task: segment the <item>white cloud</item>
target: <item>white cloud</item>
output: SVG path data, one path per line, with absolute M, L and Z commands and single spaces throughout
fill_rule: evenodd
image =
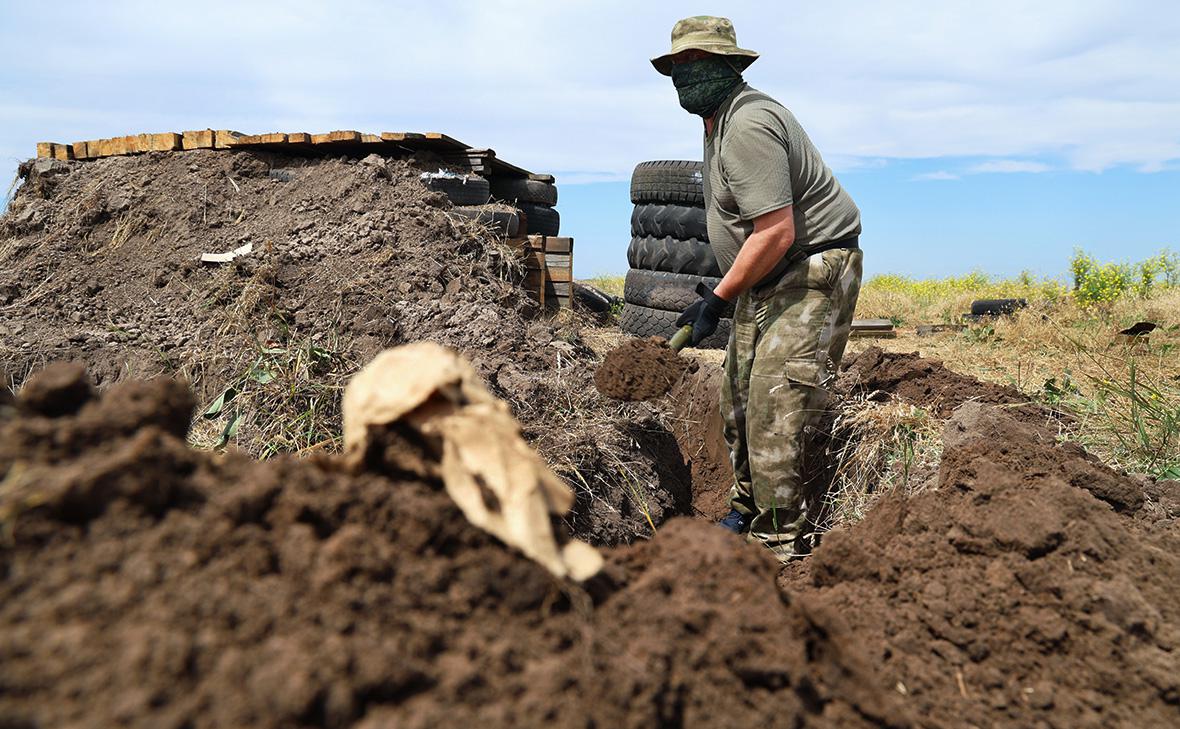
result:
M 641 159 L 700 157 L 700 123 L 680 110 L 669 82 L 651 69 L 647 59 L 665 49 L 673 20 L 697 9 L 667 0 L 645 3 L 610 0 L 435 0 L 430 3 L 359 0 L 343 5 L 307 1 L 204 2 L 199 23 L 184 6 L 124 0 L 104 3 L 2 3 L 0 12 L 0 157 L 31 155 L 35 142 L 223 125 L 244 131 L 358 129 L 444 131 L 475 145 L 494 147 L 504 158 L 539 171 L 577 171 L 577 179 L 623 179 Z M 903 0 L 773 4 L 734 0 L 723 8 L 735 21 L 740 43 L 765 54 L 747 73 L 749 80 L 791 107 L 834 168 L 851 169 L 899 158 L 972 157 L 1096 170 L 1124 164 L 1150 172 L 1180 161 L 1180 16 L 1172 0 L 1044 0 L 1040 3 Z
M 942 170 L 916 175 L 913 179 L 917 181 L 951 181 L 960 179 L 960 175 Z
M 1043 173 L 1051 169 L 1047 164 L 1025 160 L 1018 160 L 1002 159 L 1000 160 L 990 160 L 972 166 L 968 169 L 969 173 L 976 174 L 999 173 Z

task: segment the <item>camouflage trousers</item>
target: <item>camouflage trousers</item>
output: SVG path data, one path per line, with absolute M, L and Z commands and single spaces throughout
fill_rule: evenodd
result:
M 804 455 L 807 432 L 822 419 L 828 393 L 846 346 L 861 282 L 863 253 L 858 249 L 834 249 L 807 257 L 790 267 L 776 283 L 743 294 L 736 303 L 731 336 L 727 351 L 721 401 L 725 437 L 729 446 L 735 478 L 730 500 L 732 507 L 751 518 L 748 539 L 766 544 L 781 560 L 805 550 L 811 530 L 804 491 Z

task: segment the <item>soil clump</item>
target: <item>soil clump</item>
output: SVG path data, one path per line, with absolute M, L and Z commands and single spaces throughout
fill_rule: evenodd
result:
M 1146 505 L 1141 482 L 1106 468 L 1074 444 L 1055 442 L 1055 431 L 1015 417 L 1010 409 L 971 401 L 959 407 L 946 425 L 937 489 L 906 498 L 899 491 L 882 496 L 863 521 L 828 533 L 804 569 L 785 570 L 779 578 L 786 589 L 799 592 L 844 615 L 865 644 L 878 671 L 906 695 L 908 704 L 931 726 L 1046 726 L 1053 727 L 1176 726 L 1180 721 L 1180 536 L 1172 529 L 1143 529 L 1137 514 Z
M 924 358 L 916 353 L 887 352 L 874 345 L 845 358 L 835 390 L 842 396 L 860 393 L 873 398 L 899 398 L 927 409 L 934 416 L 943 419 L 948 418 L 954 410 L 965 402 L 972 401 L 1008 406 L 1017 418 L 1031 422 L 1044 422 L 1047 418 L 1062 417 L 1030 402 L 1030 398 L 1013 387 L 983 381 L 948 369 L 938 360 Z
M 670 521 L 651 542 L 608 551 L 608 570 L 585 589 L 562 582 L 466 521 L 438 483 L 399 466 L 432 458 L 425 445 L 394 439 L 383 450 L 391 456 L 353 473 L 334 455 L 255 461 L 236 451 L 221 455 L 190 449 L 183 440 L 194 402 L 186 387 L 171 378 L 119 382 L 97 395 L 60 369 L 28 384 L 39 402 L 72 400 L 73 412 L 49 417 L 28 402 L 0 422 L 0 525 L 0 714 L 10 726 L 257 727 L 431 727 L 466 723 L 527 727 L 766 726 L 829 727 L 910 726 L 903 703 L 868 672 L 857 642 L 834 613 L 776 589 L 772 558 L 712 525 L 683 519 Z
M 678 463 L 666 467 L 656 451 L 672 437 L 650 409 L 607 401 L 590 384 L 597 358 L 569 322 L 544 318 L 520 284 L 526 273 L 520 261 L 495 233 L 453 212 L 445 195 L 428 190 L 418 178 L 423 169 L 437 170 L 437 160 L 305 157 L 263 152 L 201 150 L 116 157 L 83 162 L 40 161 L 23 166 L 27 178 L 0 221 L 0 370 L 12 388 L 52 361 L 83 362 L 99 390 L 119 381 L 165 374 L 187 379 L 199 405 L 190 439 L 202 448 L 230 444 L 257 456 L 338 451 L 340 440 L 340 390 L 347 378 L 384 348 L 426 339 L 457 349 L 473 364 L 492 392 L 509 403 L 529 440 L 579 496 L 570 524 L 578 535 L 602 544 L 627 541 L 687 508 L 688 483 Z M 200 264 L 200 254 L 244 249 L 249 251 L 223 264 Z
M 696 369 L 697 362 L 681 356 L 669 347 L 666 340 L 655 336 L 647 338 L 631 339 L 608 352 L 594 374 L 594 382 L 599 392 L 607 397 L 622 401 L 642 401 L 657 398 L 669 392 L 687 373 Z

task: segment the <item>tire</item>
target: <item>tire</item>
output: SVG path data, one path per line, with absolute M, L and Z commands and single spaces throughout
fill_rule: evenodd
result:
M 705 209 L 701 208 L 673 205 L 644 204 L 634 206 L 631 221 L 631 232 L 633 236 L 670 237 L 680 239 L 697 239 L 704 242 L 708 241 Z
M 674 238 L 634 237 L 628 248 L 628 260 L 631 268 L 703 276 L 719 277 L 722 275 L 715 256 L 709 244 L 696 239 L 679 240 Z
M 572 283 L 573 289 L 573 298 L 581 304 L 592 311 L 599 313 L 609 313 L 616 303 L 621 303 L 621 299 L 605 292 L 591 285 L 576 281 Z
M 522 202 L 515 205 L 526 217 L 526 229 L 528 234 L 533 234 L 551 236 L 558 236 L 560 227 L 560 217 L 558 211 L 550 207 L 533 203 Z
M 488 210 L 480 207 L 457 207 L 448 212 L 454 215 L 488 227 L 507 237 L 515 237 L 519 235 L 520 219 L 518 214 L 514 212 Z
M 664 272 L 633 269 L 627 273 L 624 286 L 624 299 L 626 303 L 652 308 L 674 311 L 682 311 L 700 298 L 696 291 L 697 284 L 704 282 L 711 290 L 720 282 L 719 278 Z M 725 314 L 727 318 L 732 317 L 733 307 L 729 305 Z
M 487 180 L 477 175 L 458 175 L 438 173 L 423 173 L 419 178 L 428 189 L 444 193 L 455 206 L 483 205 L 490 201 L 490 186 Z
M 636 204 L 673 204 L 700 207 L 704 207 L 703 182 L 702 173 L 703 163 L 698 161 L 675 161 L 661 160 L 640 163 L 635 169 L 631 181 L 631 201 Z
M 676 333 L 678 328 L 675 323 L 681 312 L 656 309 L 625 303 L 620 318 L 620 326 L 625 333 L 639 337 L 658 336 L 664 338 L 669 338 Z M 719 324 L 717 331 L 704 340 L 697 348 L 724 349 L 727 345 L 732 324 L 732 319 L 723 319 Z
M 991 299 L 987 300 L 977 300 L 971 303 L 971 314 L 976 316 L 989 315 L 1008 315 L 1012 314 L 1017 310 L 1027 307 L 1028 303 L 1026 299 Z
M 557 186 L 549 183 L 523 178 L 494 177 L 490 182 L 491 194 L 498 199 L 511 204 L 518 202 L 527 202 L 550 206 L 556 205 L 558 198 Z

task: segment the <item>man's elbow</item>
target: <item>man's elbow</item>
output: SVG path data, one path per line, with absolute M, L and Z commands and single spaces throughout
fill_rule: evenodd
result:
M 774 253 L 784 257 L 795 241 L 795 232 L 792 226 L 790 229 L 782 230 L 776 230 L 772 240 L 772 245 Z

